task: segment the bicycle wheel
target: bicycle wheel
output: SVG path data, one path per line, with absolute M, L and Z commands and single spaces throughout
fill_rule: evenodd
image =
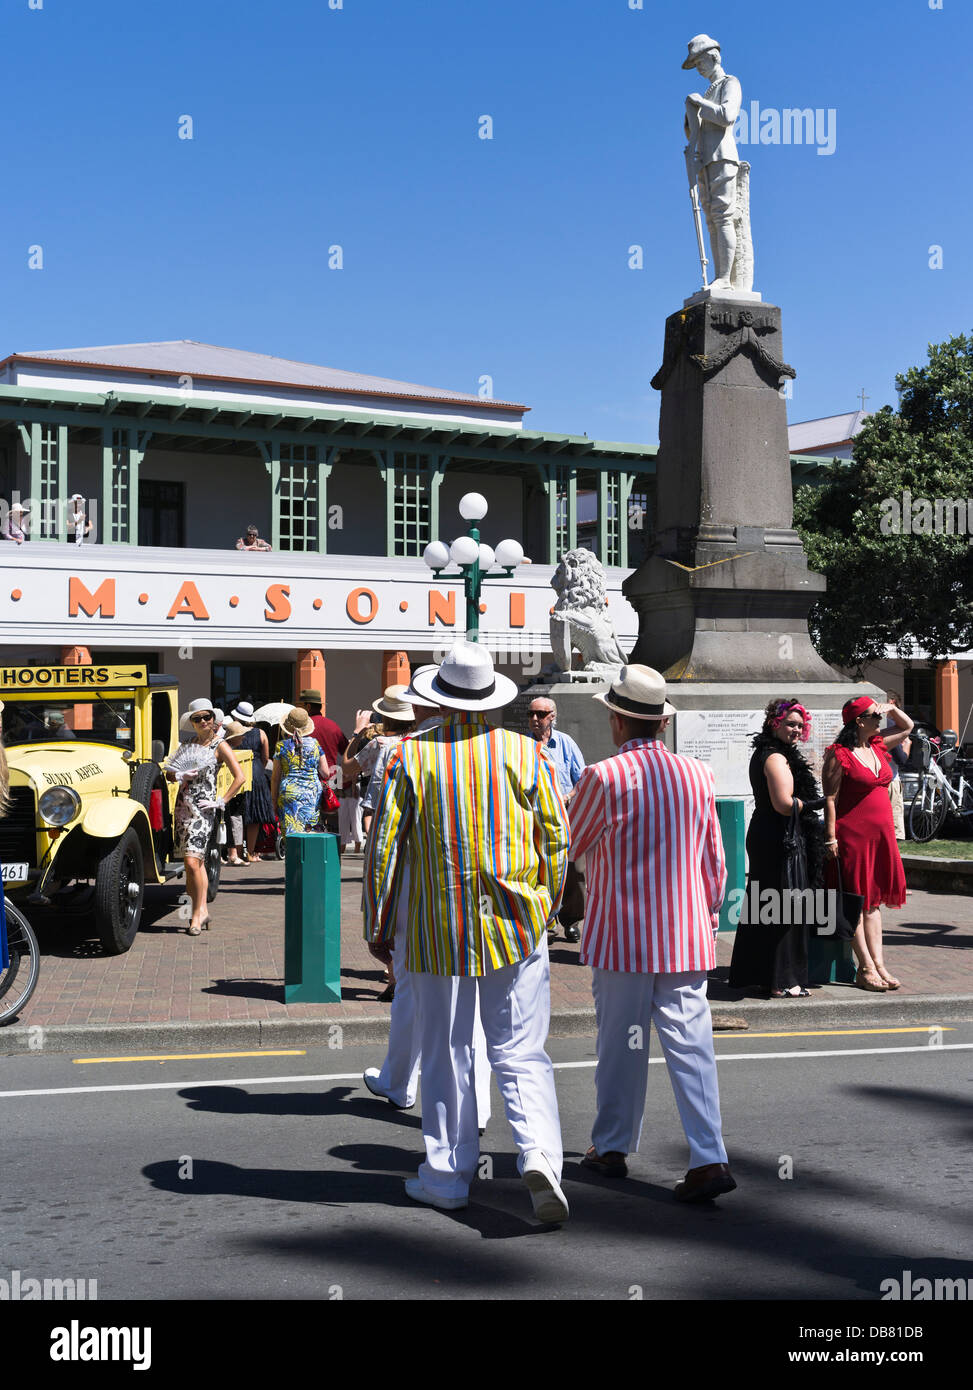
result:
M 35 935 L 28 923 L 18 910 L 5 900 L 5 908 L 9 963 L 5 970 L 0 970 L 0 1024 L 10 1021 L 24 1008 L 33 993 L 39 975 L 39 950 Z
M 941 784 L 931 777 L 927 776 L 922 779 L 910 807 L 908 827 L 910 838 L 919 843 L 927 842 L 937 834 L 946 818 L 947 806 L 944 790 Z

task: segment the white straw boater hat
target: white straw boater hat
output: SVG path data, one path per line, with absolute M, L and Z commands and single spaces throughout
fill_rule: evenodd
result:
M 619 676 L 607 692 L 594 695 L 593 698 L 615 712 L 634 719 L 658 719 L 665 715 L 675 714 L 676 710 L 666 701 L 666 685 L 664 677 L 657 671 L 644 665 L 634 664 L 620 668 Z
M 214 715 L 214 728 L 221 721 L 216 718 L 216 709 L 212 702 L 203 698 L 199 698 L 191 701 L 187 710 L 180 717 L 179 726 L 181 731 L 186 732 L 194 729 L 191 720 L 191 715 L 210 710 Z
M 412 681 L 419 695 L 447 708 L 462 710 L 490 710 L 500 708 L 510 703 L 519 692 L 514 681 L 495 672 L 492 659 L 486 648 L 476 643 L 461 641 L 454 645 L 438 669 L 432 668 L 416 673 Z
M 372 702 L 372 709 L 384 720 L 403 722 L 414 722 L 415 715 L 413 707 L 404 696 L 406 685 L 396 684 L 386 688 L 382 697 Z
M 254 714 L 254 708 L 251 703 L 244 701 L 240 701 L 236 707 L 230 713 L 230 718 L 244 725 L 252 725 L 255 723 Z
M 405 687 L 404 698 L 414 706 L 434 709 L 439 707 L 434 701 L 426 699 L 420 696 L 415 689 L 415 678 L 420 675 L 429 672 L 435 673 L 438 669 L 435 664 L 427 664 L 419 667 L 413 672 L 409 685 Z

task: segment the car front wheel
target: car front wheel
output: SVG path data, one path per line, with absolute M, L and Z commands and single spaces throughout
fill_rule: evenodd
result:
M 141 844 L 137 832 L 130 827 L 124 833 L 116 845 L 105 854 L 98 864 L 95 883 L 95 919 L 98 934 L 106 954 L 120 954 L 129 950 L 137 933 L 142 913 L 144 894 L 144 862 Z

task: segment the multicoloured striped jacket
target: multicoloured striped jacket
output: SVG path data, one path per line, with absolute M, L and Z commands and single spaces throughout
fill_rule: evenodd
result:
M 440 727 L 403 739 L 391 754 L 365 857 L 363 896 L 366 940 L 385 941 L 393 935 L 405 863 L 410 869 L 407 966 L 415 972 L 460 976 L 478 975 L 528 958 L 562 900 L 569 838 L 567 814 L 553 768 L 533 738 L 489 725 L 479 712 L 450 712 Z

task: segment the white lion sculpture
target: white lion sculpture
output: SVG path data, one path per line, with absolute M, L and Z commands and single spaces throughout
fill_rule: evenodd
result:
M 572 666 L 572 651 L 576 648 L 582 657 L 584 671 L 595 671 L 627 664 L 627 658 L 621 650 L 607 607 L 606 593 L 602 565 L 591 551 L 580 548 L 565 552 L 550 582 L 558 597 L 550 619 L 551 647 L 560 669 L 568 673 Z

